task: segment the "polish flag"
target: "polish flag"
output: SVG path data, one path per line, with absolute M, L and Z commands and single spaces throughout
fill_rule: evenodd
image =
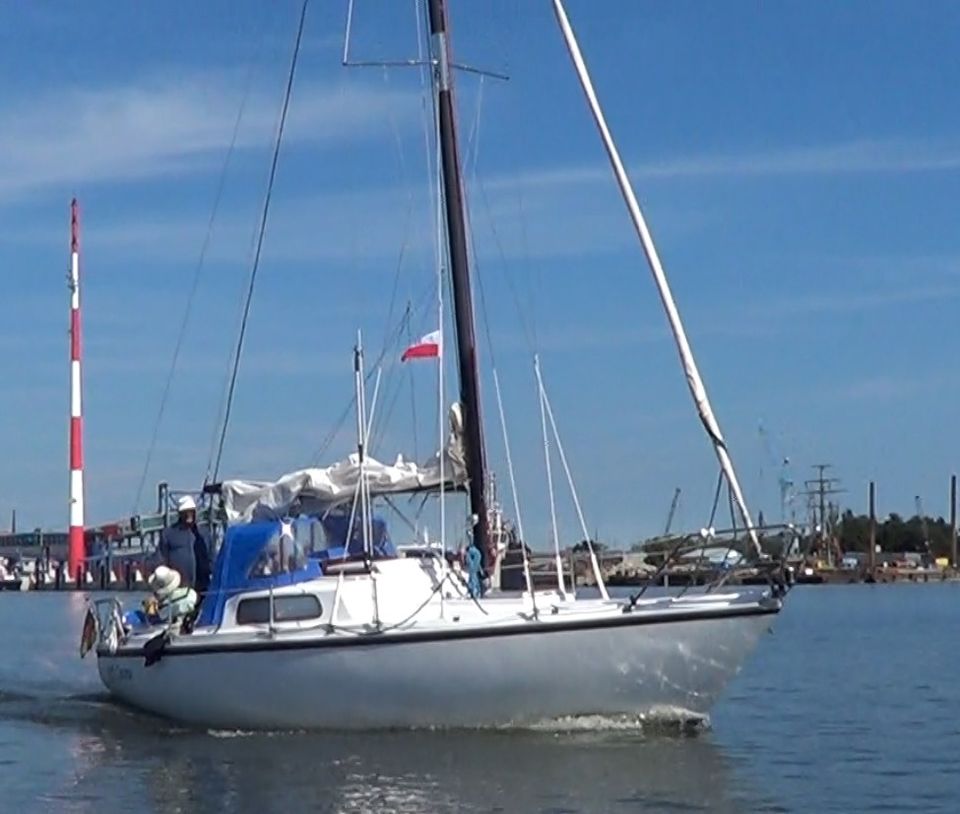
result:
M 402 362 L 410 359 L 427 358 L 441 358 L 441 333 L 439 330 L 430 333 L 424 336 L 419 340 L 404 351 L 401 357 Z

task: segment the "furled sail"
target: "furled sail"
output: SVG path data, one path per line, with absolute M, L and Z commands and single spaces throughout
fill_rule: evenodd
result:
M 321 513 L 337 506 L 352 503 L 360 482 L 361 467 L 358 455 L 354 453 L 345 459 L 326 467 L 308 468 L 288 473 L 273 482 L 229 480 L 220 483 L 220 496 L 229 523 L 270 519 L 299 514 Z M 393 464 L 386 464 L 369 457 L 363 461 L 362 472 L 371 496 L 409 493 L 439 489 L 442 481 L 445 489 L 463 486 L 467 478 L 463 449 L 462 420 L 459 403 L 451 407 L 451 432 L 445 447 L 423 464 L 406 461 L 400 455 Z

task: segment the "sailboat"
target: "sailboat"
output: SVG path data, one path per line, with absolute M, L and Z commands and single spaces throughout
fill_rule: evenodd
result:
M 95 602 L 85 644 L 95 649 L 101 679 L 114 697 L 136 708 L 197 726 L 250 729 L 523 726 L 570 716 L 645 716 L 670 709 L 703 716 L 743 664 L 784 603 L 780 586 L 736 587 L 720 584 L 695 593 L 609 596 L 594 554 L 592 561 L 598 588 L 588 597 L 559 575 L 556 589 L 535 589 L 524 557 L 525 586 L 506 591 L 495 584 L 507 537 L 500 507 L 491 499 L 479 398 L 479 377 L 445 0 L 429 0 L 427 8 L 442 177 L 442 197 L 455 326 L 460 399 L 450 412 L 449 438 L 434 458 L 425 463 L 382 463 L 369 457 L 363 353 L 359 341 L 355 356 L 358 449 L 349 459 L 324 468 L 295 471 L 271 483 L 228 480 L 208 487 L 229 524 L 197 617 L 182 622 L 126 611 L 113 599 Z M 552 0 L 556 16 L 657 284 L 697 409 L 741 515 L 749 546 L 758 548 L 755 531 L 652 240 L 609 131 L 561 0 Z M 435 548 L 420 546 L 395 547 L 372 506 L 378 500 L 439 490 L 468 493 L 470 527 L 463 561 Z

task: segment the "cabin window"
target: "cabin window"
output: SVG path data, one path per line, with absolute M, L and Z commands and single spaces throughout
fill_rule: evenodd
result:
M 307 555 L 303 545 L 294 537 L 277 531 L 273 533 L 264 545 L 258 556 L 247 573 L 247 578 L 259 578 L 294 572 L 301 569 L 306 565 Z
M 293 596 L 275 596 L 273 600 L 273 622 L 291 622 L 318 619 L 322 613 L 322 605 L 316 596 L 308 594 Z M 240 600 L 237 610 L 237 624 L 267 624 L 270 620 L 270 597 L 257 597 Z

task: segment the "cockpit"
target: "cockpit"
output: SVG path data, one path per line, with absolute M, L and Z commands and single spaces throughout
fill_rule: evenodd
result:
M 218 625 L 222 620 L 226 601 L 240 593 L 288 586 L 318 578 L 338 564 L 365 558 L 364 536 L 358 516 L 351 517 L 348 512 L 338 511 L 319 516 L 306 516 L 280 521 L 265 521 L 228 527 L 214 566 L 209 590 L 204 598 L 197 622 L 198 626 Z M 373 516 L 371 524 L 370 559 L 383 559 L 398 556 L 383 517 Z

